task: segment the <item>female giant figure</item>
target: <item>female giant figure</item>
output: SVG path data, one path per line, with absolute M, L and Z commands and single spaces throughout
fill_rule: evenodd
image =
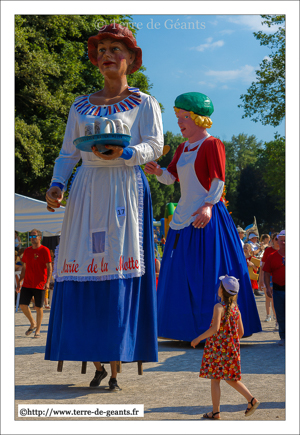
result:
M 190 341 L 209 328 L 213 307 L 216 302 L 220 276 L 225 275 L 235 276 L 239 280 L 240 288 L 238 303 L 242 316 L 246 336 L 262 330 L 250 281 L 247 266 L 237 230 L 223 202 L 221 201 L 225 178 L 225 149 L 223 143 L 209 134 L 206 129 L 211 127 L 212 122 L 209 117 L 214 110 L 211 100 L 204 94 L 191 92 L 178 96 L 175 101 L 175 111 L 182 135 L 189 139 L 179 145 L 171 163 L 166 170 L 152 161 L 145 166 L 146 173 L 155 174 L 160 182 L 168 184 L 180 181 L 181 197 L 175 210 L 167 237 L 161 267 L 157 291 L 158 303 L 158 333 L 160 337 Z
M 53 296 L 45 359 L 54 360 L 93 361 L 97 369 L 90 386 L 98 386 L 107 373 L 101 362 L 110 362 L 112 375 L 109 384 L 111 389 L 118 389 L 116 361 L 130 362 L 137 361 L 157 361 L 157 332 L 152 205 L 148 183 L 139 166 L 162 155 L 163 141 L 161 114 L 158 103 L 154 98 L 128 86 L 126 76 L 136 71 L 142 65 L 142 52 L 128 28 L 113 23 L 88 40 L 88 54 L 92 63 L 98 67 L 105 80 L 104 88 L 92 94 L 77 97 L 71 107 L 62 148 L 55 164 L 51 186 L 46 195 L 49 212 L 59 207 L 65 187 L 75 165 L 82 158 L 82 163 L 73 182 L 69 196 L 62 228 L 59 249 L 55 257 L 56 284 Z M 130 127 L 132 139 L 128 148 L 107 145 L 108 153 L 103 155 L 93 146 L 93 152 L 81 152 L 73 145 L 73 140 L 85 135 L 85 124 L 93 122 L 103 116 L 112 120 L 121 120 Z

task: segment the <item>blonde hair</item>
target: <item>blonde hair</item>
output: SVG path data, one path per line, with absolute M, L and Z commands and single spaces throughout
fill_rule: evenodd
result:
M 237 296 L 239 295 L 230 295 L 226 290 L 222 283 L 222 281 L 220 284 L 222 292 L 223 301 L 224 301 L 226 305 L 225 318 L 225 322 L 227 321 L 230 315 L 231 308 L 234 302 L 237 306 Z
M 209 117 L 198 115 L 191 111 L 189 112 L 192 120 L 194 120 L 195 124 L 200 127 L 206 128 L 210 128 L 211 127 L 213 123 Z M 174 106 L 175 113 L 179 112 L 179 110 L 185 110 L 175 107 Z

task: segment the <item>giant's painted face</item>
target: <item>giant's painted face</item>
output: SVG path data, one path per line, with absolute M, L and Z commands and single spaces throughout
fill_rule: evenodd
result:
M 134 54 L 130 52 L 125 44 L 120 41 L 112 39 L 104 39 L 99 42 L 97 50 L 97 61 L 100 72 L 104 75 L 111 74 L 117 75 L 119 76 L 126 75 L 129 66 L 133 63 L 134 59 Z
M 198 133 L 200 127 L 197 126 L 191 116 L 190 112 L 181 109 L 175 113 L 178 120 L 178 124 L 182 134 L 182 136 L 186 138 L 190 138 L 194 136 Z

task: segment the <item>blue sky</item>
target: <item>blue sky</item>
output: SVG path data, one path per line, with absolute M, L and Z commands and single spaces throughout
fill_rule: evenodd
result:
M 243 109 L 237 107 L 241 102 L 240 95 L 246 93 L 252 82 L 256 80 L 255 70 L 259 68 L 260 62 L 270 54 L 270 48 L 260 45 L 259 41 L 254 37 L 253 32 L 260 30 L 269 31 L 268 26 L 260 24 L 262 20 L 260 15 L 132 15 L 133 21 L 138 28 L 137 35 L 137 42 L 143 51 L 143 64 L 146 68 L 146 74 L 153 85 L 151 92 L 164 107 L 163 120 L 164 132 L 169 130 L 175 134 L 180 133 L 173 110 L 174 101 L 177 95 L 191 91 L 204 93 L 212 99 L 215 109 L 212 117 L 213 125 L 209 132 L 223 140 L 230 140 L 232 136 L 241 133 L 249 135 L 254 134 L 258 140 L 267 141 L 273 140 L 275 131 L 285 136 L 285 120 L 276 128 L 269 126 L 264 126 L 249 119 L 242 119 Z

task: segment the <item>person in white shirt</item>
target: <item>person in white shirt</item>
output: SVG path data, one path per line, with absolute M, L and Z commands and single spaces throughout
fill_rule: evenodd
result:
M 244 244 L 243 239 L 245 235 L 245 230 L 244 230 L 239 226 L 238 225 L 237 229 L 241 242 L 243 248 Z
M 254 234 L 256 233 L 251 233 L 248 239 L 249 239 L 247 243 L 249 243 L 254 256 L 258 255 L 262 250 L 259 243 L 258 242 L 258 235 Z

